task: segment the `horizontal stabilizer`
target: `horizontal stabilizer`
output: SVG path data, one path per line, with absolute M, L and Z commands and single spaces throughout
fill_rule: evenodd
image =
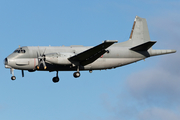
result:
M 152 50 L 149 52 L 150 56 L 153 56 L 166 54 L 175 53 L 177 51 L 175 50 Z
M 137 51 L 146 51 L 152 47 L 156 42 L 157 41 L 149 41 L 147 42 L 134 47 L 130 48 L 130 50 Z

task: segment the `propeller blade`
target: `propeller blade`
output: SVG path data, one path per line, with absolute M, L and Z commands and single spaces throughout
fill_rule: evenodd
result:
M 38 64 L 37 69 L 39 69 L 41 62 L 39 58 L 38 59 Z
M 47 68 L 45 63 L 43 59 L 42 62 L 45 70 Z
M 38 45 L 38 53 L 40 57 L 41 55 L 40 50 Z
M 46 49 L 45 47 L 43 54 L 41 55 L 44 55 L 46 50 Z
M 43 59 L 45 58 L 41 56 L 39 57 L 37 58 L 39 59 Z
M 41 60 L 41 55 L 40 50 L 38 45 L 38 53 L 37 51 L 38 55 L 37 57 L 38 59 L 38 64 L 37 69 L 39 69 L 41 63 L 40 58 Z
M 44 50 L 42 55 L 39 48 L 39 45 L 38 47 L 38 57 L 37 55 L 38 60 L 38 64 L 37 68 L 38 70 L 41 64 L 42 62 L 45 70 L 47 68 L 45 62 L 45 55 L 46 47 Z

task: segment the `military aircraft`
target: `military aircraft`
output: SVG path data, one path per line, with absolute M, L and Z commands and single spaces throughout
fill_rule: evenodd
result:
M 157 41 L 150 41 L 150 38 L 147 24 L 146 19 L 136 16 L 134 22 L 129 39 L 127 41 L 120 43 L 116 40 L 106 40 L 102 43 L 94 47 L 88 47 L 76 45 L 68 46 L 57 46 L 59 47 L 49 46 L 40 47 L 38 46 L 27 46 L 18 48 L 4 60 L 5 68 L 10 68 L 11 73 L 12 75 L 11 79 L 14 80 L 17 78 L 14 75 L 14 69 L 22 70 L 22 77 L 24 77 L 24 70 L 28 70 L 29 72 L 40 71 L 50 71 L 48 72 L 57 71 L 56 77 L 53 77 L 52 81 L 55 83 L 59 81 L 58 71 L 77 71 L 72 75 L 76 78 L 80 77 L 80 71 L 87 70 L 91 73 L 94 70 L 99 70 L 110 69 L 126 65 L 138 61 L 143 60 L 149 57 L 159 55 L 173 53 L 177 50 L 155 50 L 151 48 Z

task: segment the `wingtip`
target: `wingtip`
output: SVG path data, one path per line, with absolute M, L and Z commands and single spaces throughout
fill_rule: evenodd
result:
M 117 40 L 105 40 L 104 43 L 110 42 L 117 43 L 119 41 Z
M 178 51 L 174 50 L 171 50 L 172 53 L 176 53 Z

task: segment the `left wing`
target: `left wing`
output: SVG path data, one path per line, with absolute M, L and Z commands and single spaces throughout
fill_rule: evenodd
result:
M 91 63 L 95 61 L 96 60 L 105 53 L 108 51 L 104 50 L 113 44 L 119 42 L 116 40 L 105 40 L 103 43 L 96 46 L 87 50 L 76 55 L 69 58 L 67 59 L 73 63 L 77 63 L 79 65 L 86 65 Z

